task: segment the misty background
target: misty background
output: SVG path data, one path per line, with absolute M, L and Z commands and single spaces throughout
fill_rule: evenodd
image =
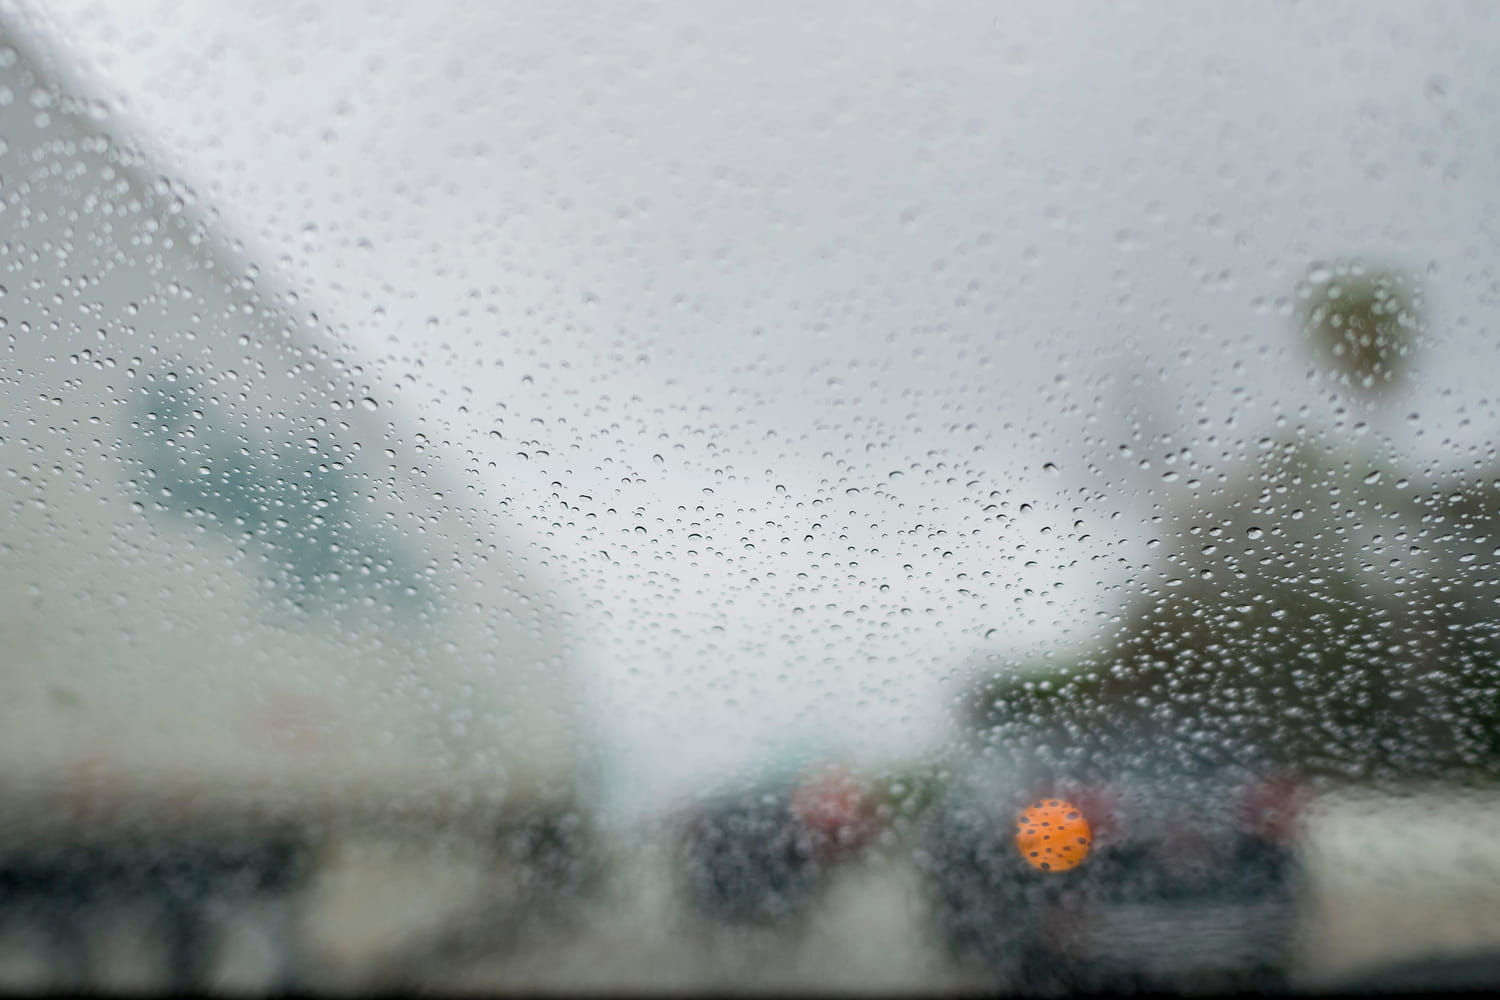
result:
M 1472 4 L 1209 7 L 907 5 L 660 7 L 336 4 L 249 9 L 230 3 L 54 3 L 20 12 L 67 53 L 115 131 L 135 136 L 261 264 L 260 283 L 290 291 L 367 370 L 376 405 L 414 416 L 505 530 L 545 555 L 580 623 L 583 695 L 607 764 L 608 805 L 633 814 L 734 770 L 805 752 L 876 762 L 921 752 L 951 734 L 950 710 L 978 653 L 1020 664 L 1093 642 L 1146 577 L 1153 520 L 1187 480 L 1233 479 L 1265 435 L 1358 443 L 1372 463 L 1457 470 L 1493 461 L 1497 121 L 1493 7 Z M 1297 287 L 1315 261 L 1350 255 L 1395 263 L 1423 282 L 1426 324 L 1409 381 L 1378 409 L 1339 395 L 1294 334 Z

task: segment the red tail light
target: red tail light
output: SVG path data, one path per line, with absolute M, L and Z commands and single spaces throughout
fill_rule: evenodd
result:
M 850 850 L 863 845 L 875 831 L 871 800 L 865 787 L 845 766 L 824 764 L 813 768 L 792 793 L 791 808 L 798 820 L 808 828 L 821 835 L 831 851 Z
M 1288 843 L 1296 836 L 1304 797 L 1300 788 L 1288 777 L 1274 776 L 1253 782 L 1242 789 L 1236 803 L 1236 817 L 1242 829 L 1251 834 L 1276 843 Z

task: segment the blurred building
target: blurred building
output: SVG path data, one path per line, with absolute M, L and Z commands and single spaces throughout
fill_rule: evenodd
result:
M 199 881 L 290 883 L 293 861 L 347 926 L 298 929 L 296 943 L 352 970 L 486 887 L 525 882 L 532 851 L 575 825 L 580 745 L 566 603 L 474 490 L 445 467 L 437 447 L 310 310 L 265 277 L 187 188 L 153 169 L 37 43 L 0 23 L 0 633 L 0 848 L 14 878 L 0 877 L 0 906 L 34 895 L 62 898 L 53 882 L 93 866 L 101 873 L 66 905 L 82 908 L 112 884 L 160 895 L 151 853 L 199 858 Z M 273 873 L 250 877 L 246 852 L 225 844 L 286 845 Z M 374 908 L 358 903 L 364 883 L 394 885 L 404 869 L 412 888 Z M 61 862 L 38 861 L 36 850 L 61 844 L 77 848 Z M 180 905 L 177 939 L 202 928 Z

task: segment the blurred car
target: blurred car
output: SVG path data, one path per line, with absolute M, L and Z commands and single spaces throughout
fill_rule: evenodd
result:
M 1273 989 L 1285 986 L 1302 879 L 1296 846 L 1298 788 L 1264 761 L 1236 759 L 1139 719 L 1099 733 L 1032 717 L 992 732 L 926 812 L 916 837 L 918 863 L 926 879 L 934 931 L 954 956 L 976 962 L 998 981 L 1024 991 Z
M 875 835 L 877 824 L 870 791 L 844 767 L 825 764 L 808 769 L 792 782 L 769 782 L 713 795 L 681 816 L 675 838 L 674 867 L 680 895 L 694 913 L 717 924 L 773 925 L 804 911 L 822 888 L 836 865 L 853 857 Z

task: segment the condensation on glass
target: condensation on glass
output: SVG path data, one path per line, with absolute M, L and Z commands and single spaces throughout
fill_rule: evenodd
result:
M 1495 446 L 1497 15 L 1473 4 L 1112 10 L 1068 5 L 615 11 L 601 5 L 503 12 L 483 5 L 99 7 L 70 0 L 0 9 L 0 985 L 81 987 L 854 990 L 1034 992 L 1472 986 L 1500 981 L 1500 862 L 1488 833 L 1500 812 L 1500 465 Z

